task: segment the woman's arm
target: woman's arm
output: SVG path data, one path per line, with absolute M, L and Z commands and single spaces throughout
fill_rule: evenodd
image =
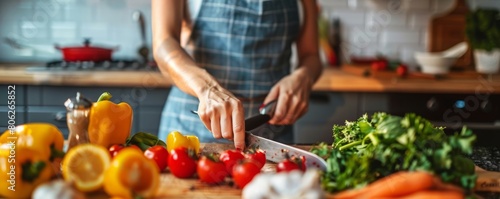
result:
M 296 43 L 299 62 L 298 66 L 291 74 L 280 81 L 271 90 L 264 103 L 266 103 L 274 99 L 278 99 L 278 103 L 274 116 L 270 122 L 272 124 L 277 124 L 281 125 L 292 124 L 304 114 L 305 114 L 308 108 L 309 95 L 312 87 L 322 73 L 323 67 L 319 56 L 318 35 L 318 29 L 317 25 L 318 19 L 318 10 L 316 0 L 302 0 L 302 4 L 304 9 L 304 22 L 301 33 Z
M 243 107 L 240 101 L 228 91 L 220 86 L 216 79 L 209 74 L 206 70 L 197 66 L 193 59 L 184 51 L 180 44 L 180 39 L 185 1 L 183 0 L 152 0 L 152 22 L 153 44 L 153 53 L 162 73 L 171 77 L 174 83 L 183 91 L 199 99 L 198 113 L 202 121 L 215 138 L 219 138 L 234 139 L 235 148 L 244 148 L 244 118 Z

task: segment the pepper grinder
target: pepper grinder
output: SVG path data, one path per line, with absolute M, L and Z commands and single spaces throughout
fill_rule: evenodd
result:
M 89 143 L 90 142 L 88 134 L 88 125 L 89 121 L 90 109 L 92 105 L 92 102 L 84 97 L 78 91 L 75 98 L 69 98 L 64 104 L 67 109 L 67 124 L 69 129 L 68 146 L 66 151 L 68 151 L 73 147 L 79 144 Z

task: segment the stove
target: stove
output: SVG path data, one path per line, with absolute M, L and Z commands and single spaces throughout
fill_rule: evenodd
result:
M 136 60 L 114 60 L 98 62 L 86 61 L 71 62 L 56 60 L 58 61 L 52 61 L 47 63 L 43 66 L 39 66 L 29 67 L 26 70 L 29 72 L 52 72 L 56 73 L 75 72 L 79 72 L 110 71 L 145 71 L 160 72 L 155 62 L 144 63 Z

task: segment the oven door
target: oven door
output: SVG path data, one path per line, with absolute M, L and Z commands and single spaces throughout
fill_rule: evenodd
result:
M 463 126 L 472 129 L 477 136 L 477 145 L 497 146 L 496 140 L 500 139 L 500 95 L 486 94 L 481 95 L 471 94 L 410 94 L 394 93 L 389 95 L 389 112 L 396 115 L 403 115 L 406 113 L 412 112 L 430 120 L 437 126 L 441 126 L 446 127 L 445 131 L 449 134 L 460 131 Z

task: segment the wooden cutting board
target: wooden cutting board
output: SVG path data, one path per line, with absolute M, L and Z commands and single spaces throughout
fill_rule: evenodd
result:
M 194 178 L 190 179 L 180 179 L 175 177 L 169 173 L 162 173 L 161 175 L 159 189 L 155 198 L 198 198 L 237 199 L 241 198 L 242 190 L 230 185 L 217 185 L 219 186 L 205 184 Z M 500 192 L 500 172 L 489 172 L 481 169 L 477 169 L 478 179 L 476 190 L 495 192 Z M 93 194 L 87 195 L 91 198 L 109 198 L 104 192 L 99 192 Z M 274 170 L 275 166 L 274 164 L 267 164 L 264 168 L 264 172 Z M 333 194 L 327 194 L 325 198 L 333 198 Z
M 437 52 L 445 50 L 459 43 L 467 40 L 465 32 L 466 26 L 466 17 L 469 12 L 469 9 L 466 0 L 455 0 L 455 4 L 453 8 L 449 11 L 441 15 L 435 17 L 431 19 L 429 27 L 429 43 L 428 50 L 431 52 Z M 460 59 L 458 59 L 454 67 L 459 68 L 471 68 L 473 63 L 472 54 L 470 46 L 468 50 Z

